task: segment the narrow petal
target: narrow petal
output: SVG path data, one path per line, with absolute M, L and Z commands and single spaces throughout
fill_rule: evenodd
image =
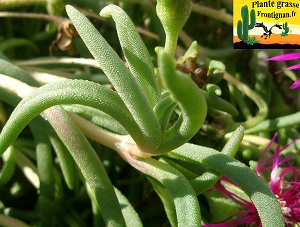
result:
M 267 158 L 269 159 L 263 160 L 263 159 L 266 153 L 267 152 L 268 152 L 272 145 L 275 141 L 278 135 L 278 133 L 276 132 L 273 137 L 269 144 L 268 145 L 262 153 L 259 159 L 258 160 L 256 170 L 257 175 L 260 176 L 260 173 L 265 169 L 265 165 L 271 160 L 273 159 L 273 157 Z
M 280 70 L 274 73 L 277 74 L 283 71 L 288 70 L 292 70 L 299 69 L 300 68 L 300 64 L 297 64 L 286 68 L 282 70 Z
M 290 87 L 290 89 L 295 89 L 299 87 L 300 87 L 300 78 L 296 80 Z
M 278 61 L 284 61 L 291 60 L 295 59 L 300 58 L 300 53 L 288 53 L 290 54 L 285 54 L 279 55 L 265 60 Z

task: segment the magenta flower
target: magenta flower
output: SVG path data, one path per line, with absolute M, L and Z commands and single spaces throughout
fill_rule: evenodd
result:
M 286 61 L 295 59 L 299 59 L 300 57 L 300 53 L 287 53 L 289 54 L 285 54 L 277 56 L 268 59 L 266 60 L 277 61 Z M 294 89 L 300 87 L 300 78 L 299 78 L 289 87 L 292 89 Z M 284 69 L 285 70 L 293 70 L 298 69 L 300 68 L 300 64 L 296 64 L 296 65 L 291 66 Z M 276 72 L 276 74 L 281 72 L 284 70 L 280 70 Z
M 263 152 L 257 163 L 256 172 L 258 176 L 262 177 L 262 172 L 271 171 L 270 175 L 269 184 L 270 188 L 277 198 L 281 208 L 285 221 L 285 226 L 287 227 L 300 226 L 299 222 L 300 220 L 300 181 L 299 183 L 300 172 L 298 168 L 291 165 L 289 161 L 294 155 L 286 157 L 279 154 L 284 150 L 296 141 L 296 140 L 281 148 L 278 144 L 274 153 L 269 158 L 265 158 L 267 152 L 274 142 L 278 134 L 276 133 L 267 147 Z M 214 189 L 217 190 L 225 196 L 229 198 L 241 206 L 246 208 L 234 214 L 221 223 L 213 224 L 205 224 L 204 227 L 231 227 L 240 225 L 247 226 L 262 226 L 259 216 L 254 205 L 251 201 L 246 200 L 228 190 L 223 186 L 222 182 L 226 182 L 236 185 L 226 177 L 222 177 L 220 181 L 216 184 Z
M 300 78 L 298 78 L 290 87 L 290 89 L 294 89 L 300 87 Z

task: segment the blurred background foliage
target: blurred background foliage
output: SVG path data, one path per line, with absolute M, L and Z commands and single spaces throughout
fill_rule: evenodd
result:
M 112 3 L 121 6 L 131 18 L 143 39 L 155 65 L 156 61 L 155 47 L 164 45 L 165 34 L 155 11 L 156 0 L 126 0 L 122 1 L 82 0 L 0 0 L 0 58 L 7 60 L 21 67 L 34 76 L 47 83 L 47 74 L 74 79 L 78 78 L 92 80 L 109 86 L 109 82 L 99 69 L 85 65 L 65 63 L 60 62 L 60 58 L 91 58 L 90 54 L 67 17 L 64 6 L 69 3 L 77 8 L 86 15 L 121 57 L 121 50 L 113 21 L 99 17 L 99 11 L 105 6 Z M 286 52 L 292 52 L 297 50 L 233 50 L 232 11 L 232 0 L 194 0 L 192 13 L 180 35 L 176 52 L 177 57 L 181 56 L 195 39 L 199 46 L 199 55 L 197 61 L 204 71 L 208 71 L 208 62 L 215 59 L 224 63 L 227 71 L 236 76 L 237 81 L 245 84 L 262 97 L 268 108 L 267 118 L 272 119 L 299 111 L 300 106 L 298 90 L 290 91 L 289 87 L 296 77 L 296 73 L 289 71 L 274 76 L 274 72 L 294 62 L 284 63 L 264 62 L 266 58 Z M 104 164 L 112 182 L 129 200 L 139 214 L 145 226 L 169 226 L 163 206 L 149 181 L 145 180 L 145 176 L 140 174 L 107 148 L 92 141 L 91 142 Z M 48 201 L 41 202 L 53 207 L 57 226 L 92 226 L 92 208 L 86 190 L 85 185 L 81 183 L 79 174 L 78 181 L 74 190 L 69 190 L 62 177 L 58 163 L 56 163 L 55 181 L 56 185 L 55 203 Z M 4 185 L 0 185 L 0 213 L 7 214 L 34 225 L 39 223 L 39 215 L 36 206 L 39 192 L 32 184 L 24 169 L 24 163 L 19 163 L 10 181 Z M 190 142 L 220 150 L 225 142 L 224 136 L 228 131 L 231 123 L 226 115 L 211 110 L 208 114 L 205 124 Z M 233 119 L 238 123 L 256 114 L 258 110 L 255 103 L 225 80 L 221 80 L 218 84 L 222 90 L 221 97 L 235 105 L 241 114 Z M 26 128 L 14 144 L 20 156 L 36 169 L 36 161 L 34 141 L 30 130 Z M 259 155 L 254 152 L 249 152 L 250 147 L 260 152 L 263 148 L 257 145 L 243 145 L 236 157 L 247 164 L 250 160 L 257 159 Z M 13 108 L 5 103 L 0 103 L 0 127 L 2 127 Z M 283 142 L 299 135 L 297 126 L 292 132 L 281 129 L 279 140 Z M 200 195 L 201 211 L 204 218 L 210 219 L 208 204 L 205 196 Z M 271 139 L 273 131 L 258 134 Z M 194 171 L 201 173 L 196 165 Z M 0 170 L 4 162 L 0 160 Z M 194 167 L 189 163 L 189 169 Z

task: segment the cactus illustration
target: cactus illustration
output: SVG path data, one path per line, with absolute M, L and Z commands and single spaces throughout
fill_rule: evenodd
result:
M 247 42 L 249 38 L 248 34 L 248 30 L 250 30 L 254 28 L 256 22 L 256 18 L 255 11 L 253 8 L 250 12 L 250 24 L 247 23 L 249 23 L 249 19 L 248 6 L 246 5 L 244 5 L 241 9 L 242 22 L 241 20 L 238 21 L 237 28 L 237 32 L 239 39 L 246 43 Z
M 284 23 L 283 24 L 283 28 L 284 30 L 281 34 L 281 36 L 287 36 L 290 28 L 288 27 L 288 23 L 286 22 Z

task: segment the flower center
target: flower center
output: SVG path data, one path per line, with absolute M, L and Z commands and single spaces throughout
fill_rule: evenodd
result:
M 278 198 L 278 201 L 280 205 L 282 212 L 285 217 L 291 217 L 291 209 L 288 205 L 287 207 L 287 202 L 283 199 L 282 198 Z M 276 197 L 278 197 L 277 194 Z

